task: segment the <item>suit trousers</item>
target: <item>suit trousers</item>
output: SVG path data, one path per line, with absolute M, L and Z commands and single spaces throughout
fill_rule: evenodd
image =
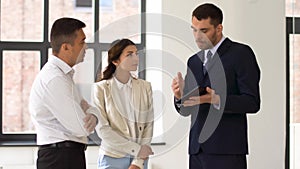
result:
M 57 147 L 55 148 L 47 148 L 39 149 L 38 154 L 37 165 L 37 169 L 86 169 L 85 152 L 85 150 L 81 148 L 75 147 Z
M 247 169 L 246 155 L 242 155 L 214 154 L 207 154 L 201 151 L 200 153 L 196 154 L 191 154 L 190 156 L 189 165 L 189 169 Z

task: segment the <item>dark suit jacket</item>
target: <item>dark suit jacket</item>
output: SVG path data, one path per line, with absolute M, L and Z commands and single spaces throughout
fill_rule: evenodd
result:
M 184 94 L 198 86 L 205 87 L 209 86 L 219 94 L 221 98 L 221 106 L 219 110 L 208 104 L 202 104 L 198 106 L 186 107 L 178 107 L 175 101 L 175 106 L 177 110 L 181 115 L 186 116 L 191 115 L 192 120 L 189 139 L 189 154 L 196 154 L 201 150 L 204 152 L 212 154 L 248 154 L 247 121 L 246 113 L 256 113 L 260 108 L 260 98 L 259 89 L 260 71 L 254 54 L 250 47 L 246 45 L 231 41 L 230 39 L 226 38 L 219 47 L 208 67 L 208 74 L 204 75 L 202 70 L 203 64 L 204 51 L 201 51 L 188 59 L 188 69 L 185 78 L 185 83 Z

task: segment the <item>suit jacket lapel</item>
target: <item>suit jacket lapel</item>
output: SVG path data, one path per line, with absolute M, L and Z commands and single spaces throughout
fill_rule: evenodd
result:
M 217 52 L 213 55 L 212 59 L 209 64 L 207 70 L 209 71 L 215 64 L 218 59 L 221 59 L 222 55 L 228 50 L 231 45 L 232 41 L 230 39 L 226 38 L 222 43 L 217 50 Z
M 132 79 L 132 88 L 133 104 L 133 110 L 134 112 L 132 113 L 135 113 L 136 120 L 139 121 L 140 103 L 141 99 L 141 97 L 140 99 L 141 95 L 141 91 L 140 87 L 139 82 L 137 79 L 133 78 Z
M 227 51 L 232 44 L 232 41 L 228 38 L 226 38 L 222 43 L 218 49 L 217 52 L 220 58 L 226 51 Z

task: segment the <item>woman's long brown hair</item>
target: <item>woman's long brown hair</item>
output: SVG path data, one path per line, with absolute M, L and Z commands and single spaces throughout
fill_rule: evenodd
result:
M 117 61 L 120 57 L 120 56 L 125 48 L 128 46 L 133 45 L 135 45 L 131 40 L 127 39 L 120 39 L 122 40 L 117 40 L 112 43 L 111 47 L 108 52 L 108 65 L 103 72 L 102 77 L 100 71 L 97 75 L 97 80 L 95 81 L 99 81 L 111 79 L 116 69 L 116 67 L 113 63 L 113 61 Z

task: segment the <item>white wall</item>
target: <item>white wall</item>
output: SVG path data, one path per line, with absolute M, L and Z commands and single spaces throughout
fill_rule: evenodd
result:
M 249 44 L 253 49 L 257 57 L 262 73 L 261 84 L 261 92 L 262 104 L 260 112 L 257 114 L 248 116 L 249 120 L 250 154 L 248 158 L 248 169 L 264 169 L 268 168 L 277 169 L 284 169 L 284 161 L 285 107 L 285 29 L 284 0 L 216 0 L 209 2 L 214 2 L 221 7 L 224 13 L 224 34 L 234 40 Z M 183 169 L 188 168 L 187 142 L 187 138 L 189 123 L 189 118 L 179 117 L 172 106 L 172 95 L 170 87 L 172 78 L 177 71 L 185 72 L 185 66 L 187 58 L 193 54 L 196 50 L 192 35 L 190 28 L 191 12 L 196 6 L 205 1 L 197 0 L 191 0 L 187 1 L 177 0 L 163 0 L 161 5 L 163 15 L 161 17 L 162 25 L 157 25 L 157 22 L 146 22 L 154 27 L 149 28 L 161 27 L 162 49 L 156 56 L 161 56 L 161 60 L 157 57 L 153 57 L 152 63 L 147 57 L 147 66 L 159 67 L 163 70 L 160 74 L 161 77 L 156 78 L 153 76 L 148 78 L 153 81 L 162 80 L 161 86 L 156 86 L 157 90 L 163 91 L 162 98 L 164 102 L 161 107 L 162 113 L 164 141 L 166 142 L 167 146 L 153 146 L 155 156 L 151 158 L 152 169 Z M 4 169 L 21 169 L 32 168 L 35 163 L 36 152 L 36 148 L 20 147 L 0 147 L 0 166 L 4 164 Z M 89 147 L 87 153 L 88 168 L 96 168 L 96 161 L 98 154 L 98 147 Z M 154 49 L 160 46 L 156 44 Z M 157 35 L 151 38 L 157 38 Z

